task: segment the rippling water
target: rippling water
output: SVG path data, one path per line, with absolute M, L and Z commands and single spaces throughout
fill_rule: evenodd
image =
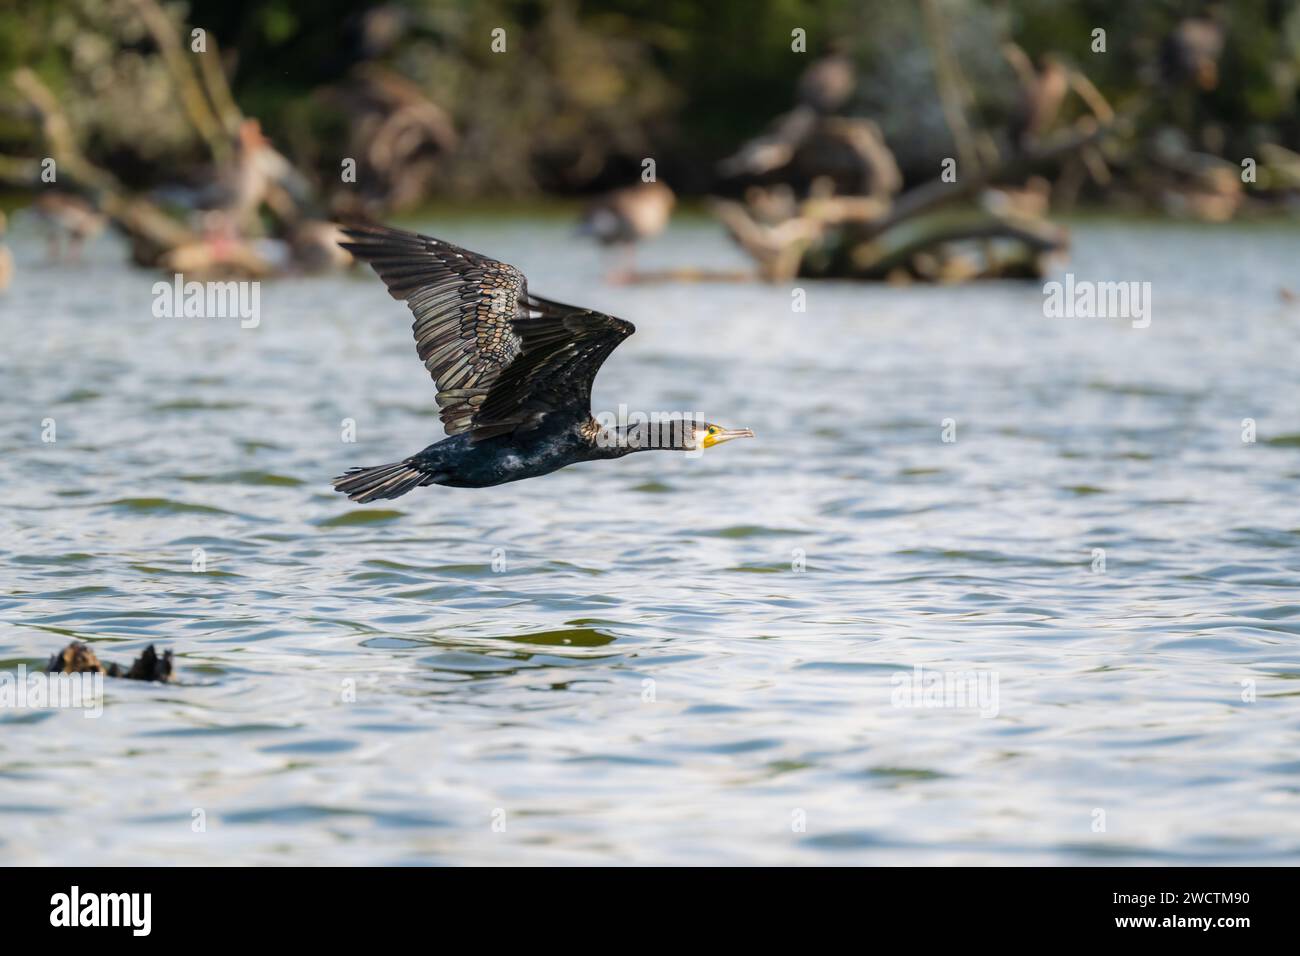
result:
M 242 330 L 237 319 L 154 319 L 150 275 L 123 270 L 119 251 L 101 243 L 81 267 L 44 266 L 38 243 L 17 241 L 17 283 L 1 301 L 0 667 L 35 666 L 73 638 L 123 663 L 151 642 L 177 652 L 179 684 L 107 683 L 101 718 L 70 710 L 0 710 L 0 859 L 20 863 L 1295 863 L 1299 861 L 1300 403 L 1300 306 L 1278 294 L 1299 281 L 1300 239 L 1293 230 L 1080 224 L 1070 268 L 1079 278 L 1151 280 L 1155 306 L 1150 329 L 1119 319 L 1047 319 L 1035 284 L 913 289 L 807 282 L 807 313 L 792 313 L 790 288 L 730 284 L 609 287 L 594 250 L 570 247 L 567 222 L 448 220 L 424 228 L 523 267 L 536 292 L 618 313 L 639 325 L 598 378 L 595 407 L 693 411 L 759 435 L 692 459 L 654 452 L 487 490 L 422 489 L 384 507 L 351 505 L 328 486 L 347 466 L 390 462 L 440 437 L 430 383 L 414 355 L 407 314 L 371 275 L 263 283 L 260 327 Z M 996 681 L 996 708 L 899 706 L 899 680 L 917 669 Z M 646 265 L 741 263 L 710 226 L 685 223 L 647 251 Z M 341 441 L 342 420 L 356 421 L 356 443 Z

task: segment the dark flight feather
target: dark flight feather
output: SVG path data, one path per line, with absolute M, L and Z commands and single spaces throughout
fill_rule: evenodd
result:
M 599 368 L 618 344 L 636 330 L 631 323 L 599 312 L 571 307 L 529 294 L 525 277 L 517 268 L 434 238 L 386 227 L 364 225 L 344 228 L 349 241 L 341 244 L 357 258 L 369 262 L 394 298 L 406 301 L 414 316 L 413 329 L 418 354 L 436 383 L 440 415 L 449 436 L 469 432 L 475 441 L 529 428 L 549 413 L 562 412 L 583 418 L 589 416 L 591 387 Z

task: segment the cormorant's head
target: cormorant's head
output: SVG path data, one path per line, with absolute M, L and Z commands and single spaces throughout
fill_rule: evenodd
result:
M 691 435 L 693 442 L 691 448 L 696 450 L 705 449 L 737 438 L 754 437 L 754 432 L 750 428 L 731 429 L 708 422 L 695 422 Z

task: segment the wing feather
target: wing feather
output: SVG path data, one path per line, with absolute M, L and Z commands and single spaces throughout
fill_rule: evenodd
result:
M 471 432 L 476 441 L 530 427 L 551 413 L 560 411 L 584 418 L 590 414 L 591 385 L 602 363 L 620 342 L 635 331 L 633 324 L 595 311 L 573 307 L 529 294 L 524 275 L 512 266 L 431 237 L 380 226 L 346 226 L 343 247 L 372 266 L 395 299 L 405 300 L 413 315 L 413 332 L 418 354 L 436 384 L 440 416 L 449 435 Z

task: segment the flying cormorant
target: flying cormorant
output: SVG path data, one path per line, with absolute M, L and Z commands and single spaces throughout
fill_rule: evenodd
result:
M 437 385 L 437 402 L 448 437 L 401 462 L 352 470 L 334 480 L 334 487 L 359 503 L 399 497 L 417 486 L 483 487 L 543 475 L 577 462 L 618 457 L 652 447 L 694 452 L 738 437 L 753 437 L 750 429 L 730 429 L 685 417 L 662 425 L 602 425 L 591 415 L 591 385 L 603 361 L 635 329 L 631 323 L 596 311 L 564 305 L 529 293 L 524 275 L 517 268 L 434 238 L 381 226 L 345 227 L 348 241 L 340 243 L 358 259 L 369 262 L 395 299 L 406 301 L 413 314 L 417 352 Z

